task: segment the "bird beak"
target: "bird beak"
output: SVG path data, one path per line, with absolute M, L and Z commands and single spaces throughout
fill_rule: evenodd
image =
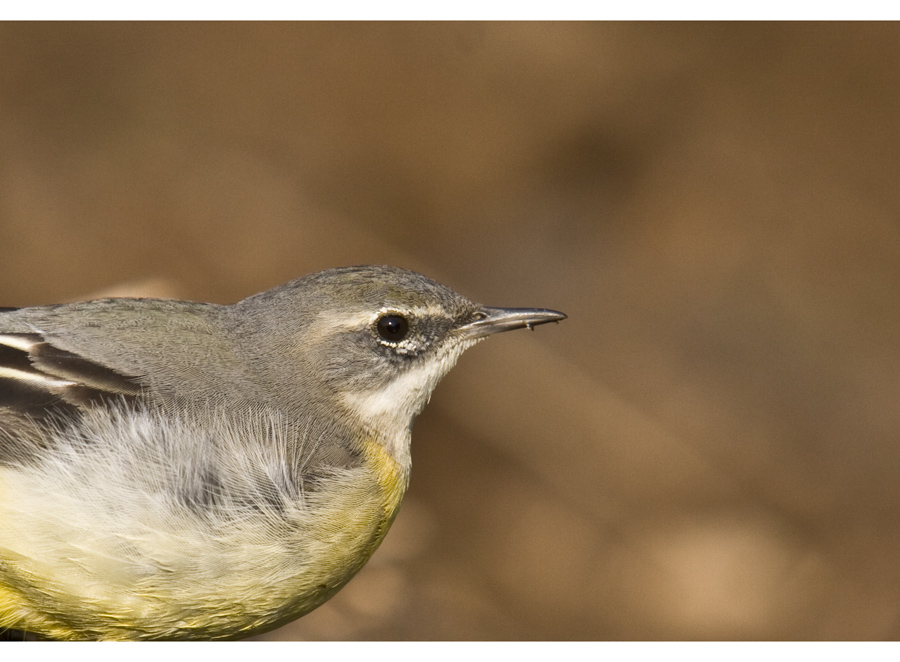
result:
M 568 316 L 563 313 L 547 309 L 517 308 L 504 308 L 482 307 L 475 315 L 475 320 L 457 329 L 457 333 L 466 339 L 474 340 L 496 333 L 523 328 L 532 328 L 538 325 L 553 322 L 558 322 Z

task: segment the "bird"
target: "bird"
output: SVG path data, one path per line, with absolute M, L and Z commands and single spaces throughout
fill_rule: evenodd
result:
M 547 308 L 487 308 L 418 273 L 392 266 L 354 266 L 324 270 L 228 305 L 161 299 L 118 298 L 0 310 L 0 627 L 42 638 L 66 640 L 233 640 L 269 631 L 306 614 L 328 600 L 356 574 L 381 543 L 397 513 L 409 480 L 411 427 L 436 386 L 464 350 L 495 333 L 561 321 L 567 315 Z

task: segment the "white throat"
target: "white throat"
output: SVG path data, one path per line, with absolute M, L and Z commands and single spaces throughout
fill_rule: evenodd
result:
M 361 390 L 345 393 L 342 399 L 349 412 L 367 427 L 372 435 L 384 445 L 393 458 L 402 465 L 408 467 L 410 462 L 410 432 L 413 419 L 419 414 L 430 398 L 432 392 L 440 380 L 455 364 L 460 354 L 475 342 L 464 342 L 453 347 L 447 352 L 411 368 L 381 388 L 374 390 Z

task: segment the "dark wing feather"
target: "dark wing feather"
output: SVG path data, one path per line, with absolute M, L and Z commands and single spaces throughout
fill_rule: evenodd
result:
M 111 395 L 129 397 L 139 395 L 141 388 L 139 380 L 62 349 L 57 348 L 47 342 L 37 342 L 30 350 L 28 356 L 33 367 L 48 375 L 74 382 L 80 386 L 76 400 L 81 400 L 85 397 L 92 401 L 105 398 Z M 69 394 L 64 392 L 64 396 Z
M 52 418 L 54 425 L 80 419 L 86 406 L 100 406 L 114 402 L 132 401 L 141 394 L 140 377 L 127 375 L 79 355 L 57 348 L 38 333 L 0 333 L 0 463 L 22 459 L 42 446 L 40 430 L 42 423 Z

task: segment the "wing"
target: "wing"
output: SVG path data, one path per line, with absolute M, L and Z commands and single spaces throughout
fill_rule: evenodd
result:
M 141 383 L 138 377 L 124 374 L 84 357 L 56 347 L 39 333 L 0 333 L 0 464 L 14 458 L 20 460 L 41 445 L 40 425 L 52 417 L 56 426 L 62 422 L 78 420 L 86 407 L 106 405 L 112 403 L 132 400 L 141 394 Z

